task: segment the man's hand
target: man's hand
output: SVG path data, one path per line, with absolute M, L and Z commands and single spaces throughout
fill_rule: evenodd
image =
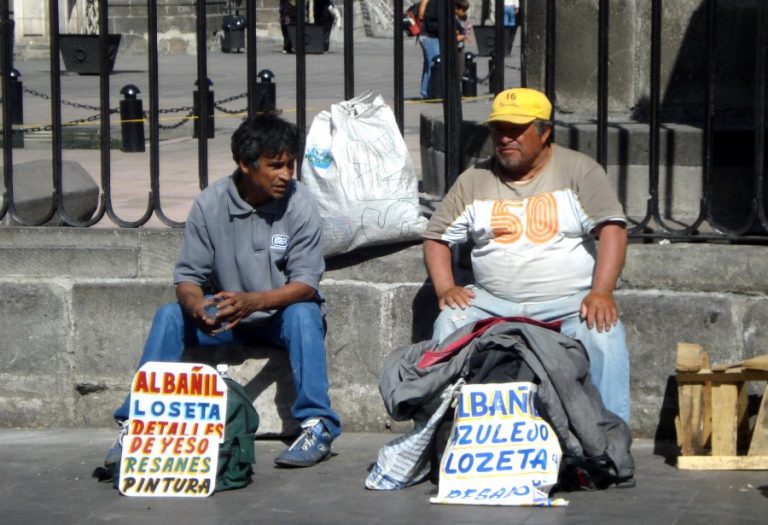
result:
M 205 308 L 211 301 L 205 298 L 201 287 L 191 282 L 182 282 L 177 285 L 176 290 L 177 298 L 180 305 L 200 330 L 209 335 L 213 335 L 219 331 L 221 327 L 221 323 L 217 319 L 209 317 L 205 312 Z
M 260 310 L 265 309 L 259 300 L 261 294 L 258 292 L 237 292 L 223 291 L 215 294 L 216 303 L 218 307 L 217 314 L 217 319 L 221 325 L 221 331 L 231 329 L 254 312 Z
M 214 317 L 209 316 L 204 309 L 212 302 L 209 300 L 201 300 L 186 308 L 188 314 L 199 329 L 209 335 L 214 335 L 221 331 L 221 321 Z
M 618 312 L 613 295 L 616 283 L 624 263 L 627 243 L 627 234 L 625 224 L 620 222 L 608 222 L 598 226 L 595 233 L 599 239 L 597 261 L 591 291 L 583 300 L 580 309 L 581 318 L 586 321 L 588 328 L 597 327 L 598 332 L 607 331 L 618 323 Z
M 222 325 L 219 331 L 229 330 L 235 326 L 255 312 L 260 311 L 276 310 L 295 303 L 314 300 L 317 292 L 314 288 L 301 282 L 290 282 L 280 288 L 264 291 L 243 292 L 235 291 L 221 291 L 214 296 L 218 306 L 217 319 Z
M 591 329 L 596 326 L 598 332 L 608 332 L 612 326 L 616 325 L 618 321 L 618 311 L 613 296 L 612 292 L 593 290 L 583 299 L 580 309 L 580 315 L 581 319 L 586 321 L 588 328 Z
M 460 286 L 453 286 L 438 296 L 440 310 L 443 310 L 446 306 L 454 309 L 457 308 L 464 309 L 470 305 L 472 300 L 475 296 L 473 291 Z
M 472 291 L 455 284 L 452 268 L 452 255 L 450 247 L 445 242 L 426 239 L 423 246 L 425 264 L 439 302 L 440 311 L 447 307 L 464 309 L 469 306 L 475 295 Z

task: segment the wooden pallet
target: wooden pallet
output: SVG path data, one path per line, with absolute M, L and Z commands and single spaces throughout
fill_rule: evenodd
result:
M 768 382 L 768 354 L 740 362 L 709 367 L 709 358 L 700 345 L 679 342 L 677 350 L 676 379 L 678 387 L 679 414 L 676 420 L 676 428 L 681 454 L 678 458 L 678 468 L 697 470 L 759 470 L 768 469 L 768 385 L 764 392 L 752 435 L 750 440 L 747 413 L 747 398 L 745 384 L 750 381 Z M 738 455 L 739 449 L 748 451 L 746 455 Z

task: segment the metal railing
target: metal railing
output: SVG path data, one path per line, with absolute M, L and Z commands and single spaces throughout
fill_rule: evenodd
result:
M 751 209 L 741 225 L 724 225 L 712 212 L 716 189 L 712 150 L 716 62 L 714 50 L 717 39 L 717 0 L 706 0 L 706 32 L 703 50 L 707 57 L 707 80 L 702 158 L 703 188 L 697 217 L 688 224 L 672 224 L 662 212 L 663 201 L 660 197 L 660 112 L 661 82 L 662 0 L 651 0 L 649 135 L 647 209 L 645 215 L 632 221 L 631 235 L 635 237 L 664 237 L 683 240 L 715 240 L 762 242 L 768 240 L 765 177 L 766 57 L 768 53 L 768 6 L 759 2 L 755 68 L 754 135 Z M 46 224 L 56 213 L 69 226 L 91 226 L 101 221 L 105 215 L 118 227 L 133 228 L 144 225 L 153 215 L 169 227 L 182 227 L 183 223 L 172 220 L 163 209 L 160 197 L 160 119 L 158 71 L 158 13 L 156 0 L 147 0 L 148 68 L 150 107 L 146 113 L 149 135 L 149 168 L 150 188 L 145 211 L 139 219 L 130 221 L 119 216 L 114 207 L 111 181 L 110 130 L 109 83 L 107 47 L 109 2 L 99 2 L 99 93 L 98 118 L 100 129 L 101 190 L 98 208 L 89 220 L 79 221 L 68 215 L 64 205 L 62 178 L 62 107 L 59 54 L 59 2 L 48 2 L 50 45 L 50 106 L 52 137 L 52 206 L 45 215 L 31 222 L 19 213 L 14 200 L 13 169 L 13 124 L 9 104 L 2 104 L 4 197 L 0 209 L 0 219 L 10 217 L 14 223 L 31 226 Z M 459 83 L 450 81 L 459 75 L 454 39 L 446 37 L 455 33 L 455 20 L 448 2 L 440 2 L 442 57 L 444 86 L 443 111 L 446 150 L 445 175 L 448 187 L 462 170 L 462 100 Z M 196 37 L 197 117 L 198 182 L 201 189 L 208 185 L 208 128 L 211 124 L 212 110 L 205 102 L 209 95 L 206 38 L 206 2 L 196 0 Z M 599 0 L 597 45 L 598 57 L 596 159 L 606 168 L 608 161 L 609 96 L 608 67 L 610 1 Z M 401 132 L 404 128 L 404 104 L 403 37 L 398 13 L 404 12 L 404 0 L 393 0 L 393 110 Z M 557 99 L 555 72 L 557 14 L 555 0 L 546 0 L 544 72 L 543 89 L 553 101 Z M 9 14 L 9 0 L 0 0 L 0 70 L 4 97 L 10 92 L 14 23 Z M 345 0 L 343 12 L 344 98 L 355 96 L 355 78 L 352 0 Z M 296 120 L 302 138 L 307 135 L 307 100 L 304 88 L 307 81 L 305 41 L 298 37 L 295 48 Z M 246 48 L 247 114 L 252 115 L 259 111 L 257 93 L 257 38 L 248 38 Z M 504 56 L 503 1 L 494 1 L 495 29 L 495 56 Z M 256 35 L 256 0 L 244 0 L 247 35 Z M 490 80 L 491 91 L 497 93 L 504 88 L 504 67 L 496 67 Z M 304 34 L 305 20 L 298 16 L 295 34 Z M 296 0 L 297 13 L 305 12 L 306 0 Z

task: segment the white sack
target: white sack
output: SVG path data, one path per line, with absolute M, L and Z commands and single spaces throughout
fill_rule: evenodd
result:
M 317 198 L 323 223 L 324 255 L 329 256 L 344 253 L 363 246 L 410 241 L 420 239 L 427 220 L 421 215 L 418 199 L 416 174 L 405 143 L 400 133 L 393 113 L 381 96 L 369 92 L 351 100 L 332 105 L 330 111 L 323 111 L 315 117 L 308 133 L 302 170 L 302 180 Z

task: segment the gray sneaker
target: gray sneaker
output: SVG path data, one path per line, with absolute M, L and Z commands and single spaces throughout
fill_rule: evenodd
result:
M 330 457 L 331 449 L 331 436 L 322 420 L 318 418 L 314 418 L 306 420 L 302 424 L 303 432 L 294 442 L 289 448 L 284 451 L 274 459 L 274 463 L 278 466 L 283 467 L 310 467 Z

